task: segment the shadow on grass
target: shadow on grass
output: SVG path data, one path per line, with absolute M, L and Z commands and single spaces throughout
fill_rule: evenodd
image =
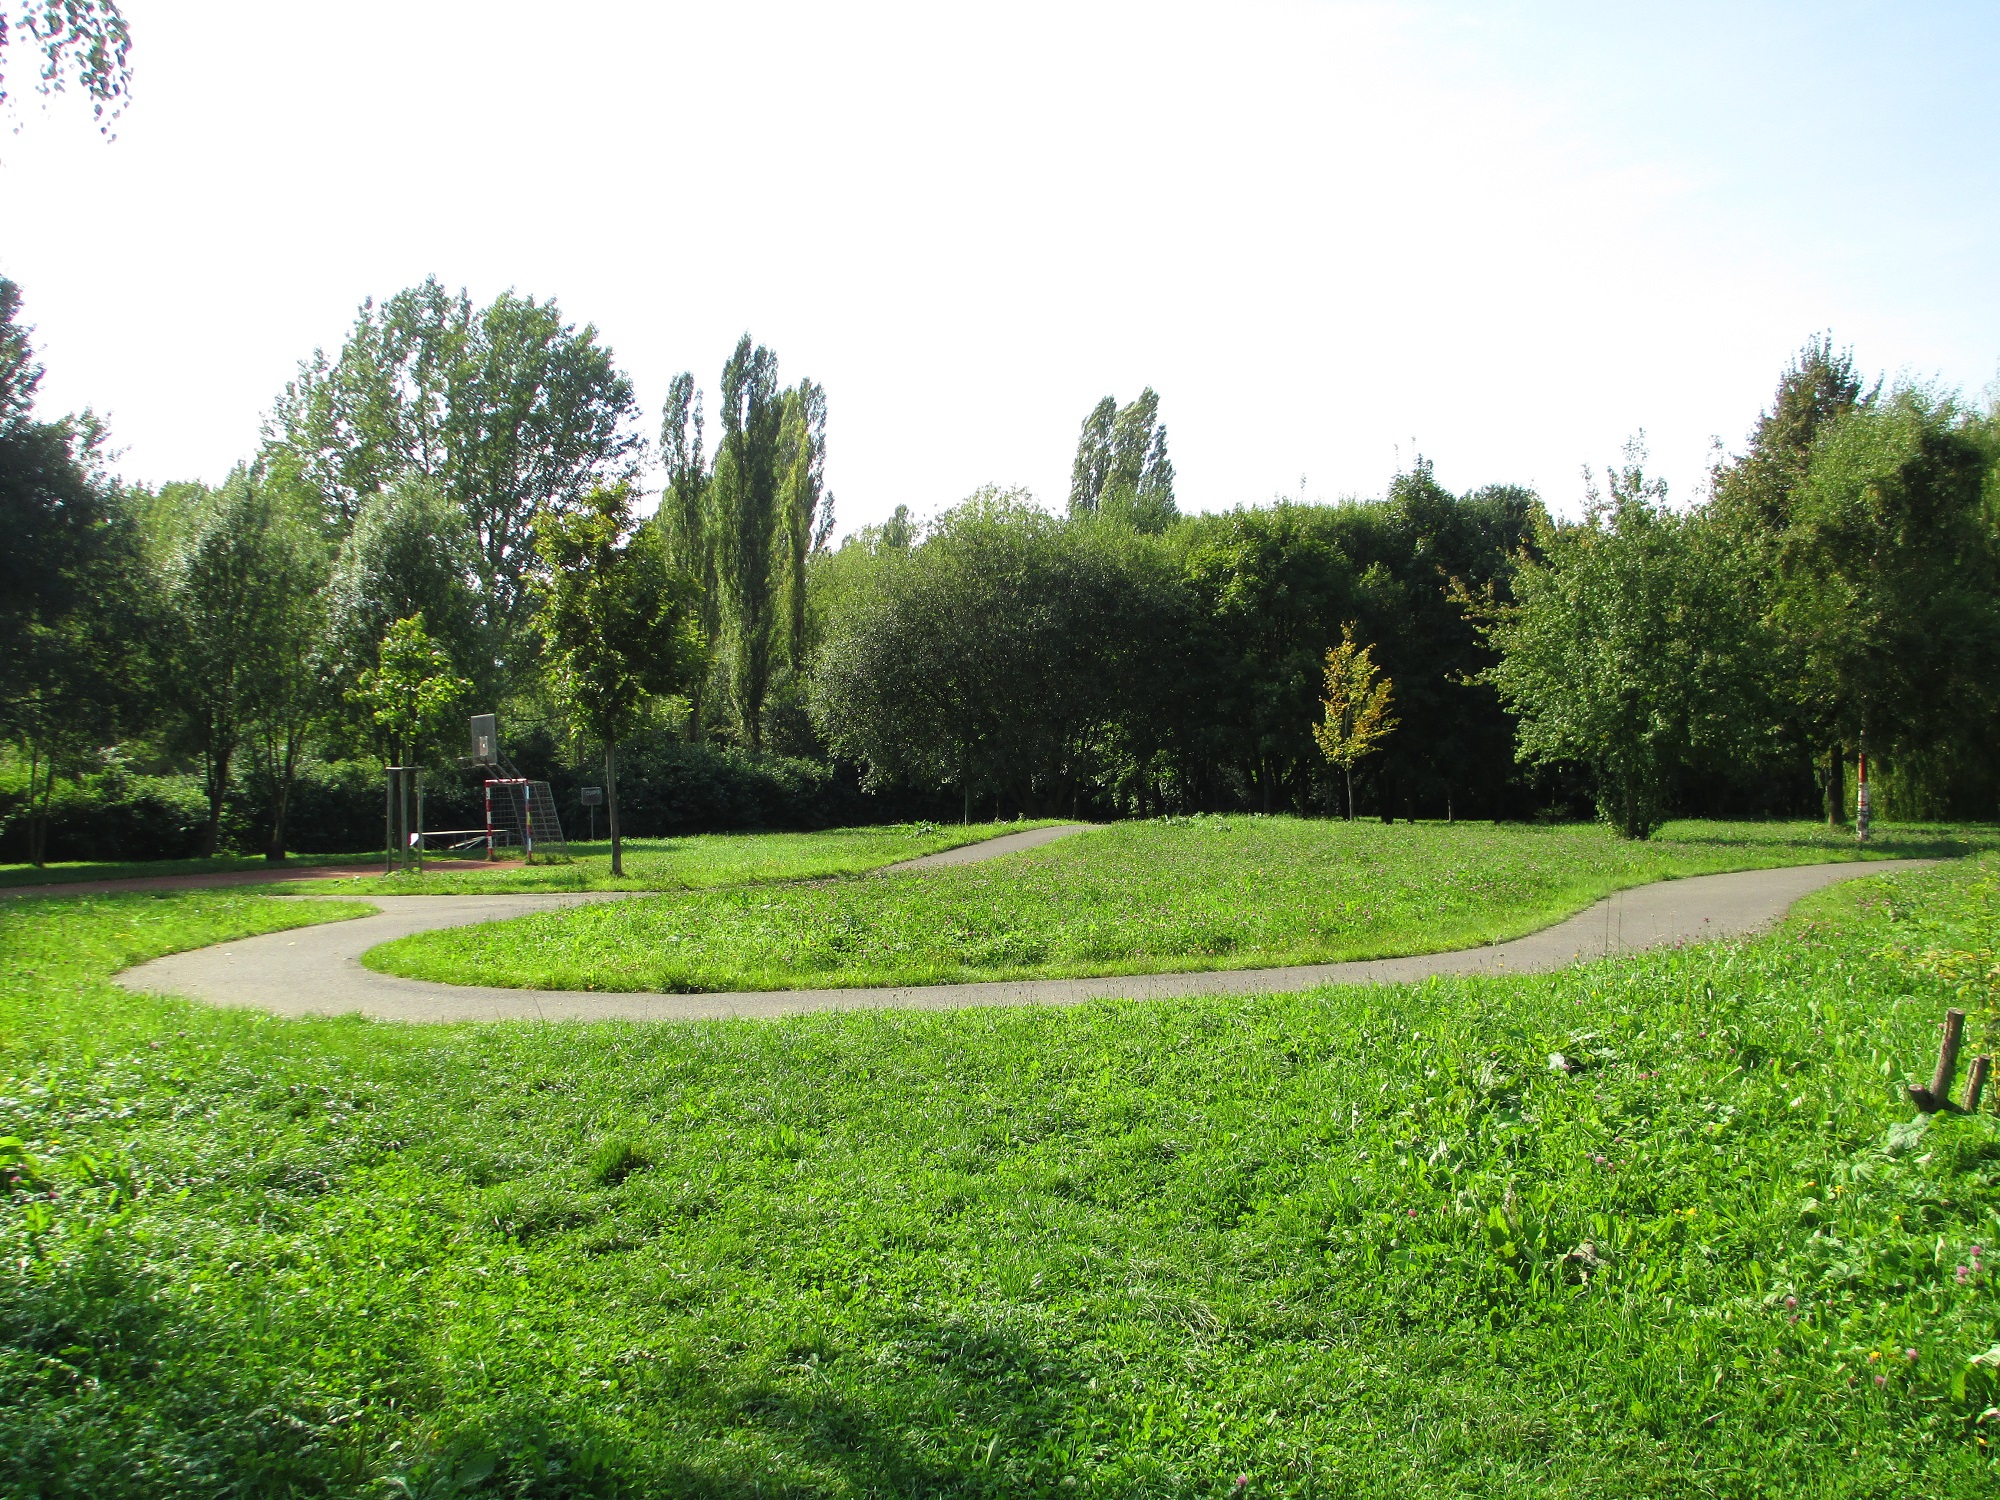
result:
M 492 1493 L 526 1497 L 1016 1494 L 1050 1489 L 1088 1466 L 1086 1409 L 1097 1401 L 1077 1365 L 1038 1337 L 974 1322 L 902 1313 L 844 1338 L 806 1332 L 773 1364 L 742 1379 L 683 1358 L 632 1369 L 602 1407 L 525 1385 L 494 1393 L 476 1409 L 429 1411 L 421 1375 L 393 1415 L 369 1411 L 372 1400 L 299 1394 L 315 1388 L 313 1349 L 256 1350 L 242 1327 L 206 1326 L 107 1249 L 65 1267 L 0 1283 L 0 1403 L 11 1413 L 0 1461 L 0 1492 L 45 1497 L 286 1496 L 335 1492 L 434 1497 Z
M 1822 853 L 1832 857 L 1852 857 L 1863 862 L 1872 859 L 1907 858 L 1955 859 L 2000 847 L 2000 831 L 1990 840 L 1973 840 L 1942 833 L 1877 832 L 1866 846 L 1858 846 L 1850 835 L 1801 836 L 1754 839 L 1705 834 L 1676 834 L 1666 841 L 1675 845 L 1727 849 L 1750 853 L 1762 849 Z

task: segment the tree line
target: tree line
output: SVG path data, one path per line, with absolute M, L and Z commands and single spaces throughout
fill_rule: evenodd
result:
M 746 335 L 722 363 L 711 400 L 689 371 L 672 380 L 654 438 L 610 349 L 548 302 L 504 294 L 482 308 L 433 280 L 362 309 L 338 351 L 312 355 L 272 405 L 260 445 L 218 485 L 123 486 L 110 476 L 96 419 L 36 415 L 38 370 L 14 286 L 0 281 L 0 514 L 16 543 L 2 561 L 0 700 L 27 854 L 45 856 L 52 788 L 119 762 L 193 777 L 207 810 L 199 848 L 222 847 L 228 798 L 255 788 L 264 852 L 283 857 L 292 789 L 309 769 L 333 763 L 447 763 L 464 713 L 490 708 L 603 770 L 616 809 L 620 748 L 733 746 L 751 761 L 801 757 L 846 782 L 942 810 L 1121 815 L 1232 808 L 1441 818 L 1595 811 L 1633 837 L 1678 811 L 1846 814 L 1846 789 L 1865 752 L 1908 809 L 1991 816 L 1995 785 L 1984 753 L 1996 707 L 1995 416 L 1925 387 L 1865 387 L 1849 355 L 1815 339 L 1787 369 L 1743 453 L 1720 460 L 1698 504 L 1673 507 L 1636 448 L 1589 485 L 1582 517 L 1563 521 L 1520 485 L 1448 491 L 1420 457 L 1378 499 L 1181 514 L 1157 393 L 1099 402 L 1081 423 L 1065 513 L 991 487 L 919 524 L 904 510 L 833 545 L 825 390 L 810 379 L 781 382 L 775 355 Z
M 1498 485 L 1452 495 L 1420 457 L 1380 501 L 1242 508 L 1222 515 L 1178 516 L 1153 392 L 1122 408 L 1108 398 L 1082 424 L 1067 519 L 1047 515 L 1022 494 L 987 490 L 941 516 L 919 541 L 864 531 L 821 562 L 827 626 L 812 678 L 813 718 L 828 747 L 878 779 L 956 788 L 962 799 L 1045 811 L 1354 810 L 1355 792 L 1382 818 L 1593 810 L 1625 836 L 1641 838 L 1676 813 L 1817 814 L 1839 825 L 1869 765 L 1905 815 L 1993 817 L 1999 789 L 1987 749 L 2000 722 L 2000 416 L 1923 385 L 1865 386 L 1849 353 L 1815 337 L 1787 368 L 1742 453 L 1719 458 L 1697 503 L 1675 508 L 1635 442 L 1602 476 L 1587 474 L 1582 516 L 1561 520 L 1526 488 Z

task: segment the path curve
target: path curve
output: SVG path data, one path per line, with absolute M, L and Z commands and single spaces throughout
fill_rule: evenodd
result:
M 593 900 L 630 898 L 622 894 L 369 897 L 380 915 L 265 935 L 157 959 L 116 976 L 129 990 L 187 995 L 220 1006 L 257 1008 L 285 1016 L 361 1013 L 375 1019 L 414 1022 L 619 1019 L 672 1020 L 781 1016 L 813 1011 L 873 1009 L 952 1009 L 971 1006 L 1077 1003 L 1104 997 L 1147 999 L 1203 994 L 1291 992 L 1329 984 L 1406 982 L 1434 976 L 1541 972 L 1586 959 L 1669 944 L 1745 935 L 1768 927 L 1809 892 L 1843 881 L 1936 864 L 1935 860 L 1890 860 L 1787 867 L 1663 881 L 1618 893 L 1554 927 L 1510 942 L 1447 953 L 1345 963 L 1082 979 L 1049 979 L 920 986 L 697 994 L 565 992 L 448 985 L 375 973 L 357 961 L 369 948 L 411 933 L 503 918 Z

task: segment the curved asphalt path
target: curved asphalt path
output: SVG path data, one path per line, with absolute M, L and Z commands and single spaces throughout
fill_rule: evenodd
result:
M 1618 893 L 1558 925 L 1509 942 L 1444 953 L 1329 964 L 1078 979 L 1046 979 L 917 986 L 694 994 L 575 992 L 450 985 L 376 973 L 361 966 L 360 956 L 375 946 L 412 933 L 488 921 L 596 900 L 630 899 L 625 893 L 367 897 L 379 915 L 260 936 L 156 959 L 117 975 L 117 982 L 134 991 L 181 994 L 219 1006 L 256 1008 L 287 1017 L 360 1013 L 377 1020 L 420 1022 L 613 1019 L 672 1020 L 781 1016 L 825 1010 L 958 1008 L 972 1006 L 1076 1003 L 1103 997 L 1150 999 L 1202 994 L 1291 992 L 1330 984 L 1407 982 L 1437 976 L 1542 972 L 1582 960 L 1666 945 L 1746 935 L 1772 925 L 1803 895 L 1837 883 L 1937 863 L 1929 860 L 1890 860 L 1787 867 L 1663 881 Z M 1074 825 L 1015 834 L 889 867 L 890 872 L 988 860 L 1082 830 Z

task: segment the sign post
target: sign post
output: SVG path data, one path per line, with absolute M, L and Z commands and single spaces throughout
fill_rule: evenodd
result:
M 582 787 L 579 792 L 582 805 L 590 810 L 590 838 L 594 843 L 594 821 L 596 808 L 604 803 L 604 789 L 600 787 Z

